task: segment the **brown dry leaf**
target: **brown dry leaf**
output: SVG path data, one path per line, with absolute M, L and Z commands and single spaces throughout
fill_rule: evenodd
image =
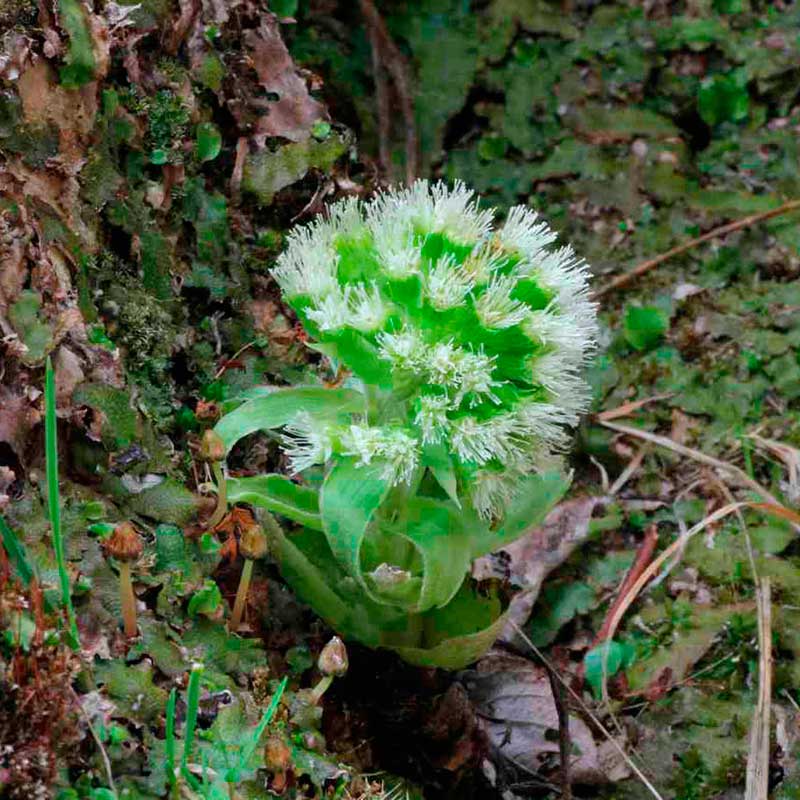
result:
M 0 442 L 8 444 L 20 460 L 24 460 L 28 435 L 33 428 L 40 422 L 41 415 L 37 408 L 33 406 L 27 396 L 7 386 L 0 385 Z
M 279 100 L 268 103 L 268 113 L 258 120 L 256 140 L 261 146 L 267 136 L 282 137 L 296 142 L 308 140 L 313 122 L 328 119 L 327 111 L 322 104 L 310 96 L 306 83 L 301 77 L 281 37 L 277 20 L 273 15 L 262 17 L 259 29 L 247 31 L 244 38 L 245 47 L 250 50 L 253 66 L 256 71 L 260 85 L 268 92 L 278 94 Z
M 544 669 L 523 658 L 493 650 L 479 662 L 476 669 L 464 674 L 463 681 L 478 715 L 479 724 L 498 754 L 516 766 L 533 773 L 540 773 L 545 766 L 554 766 L 558 760 L 558 715 L 549 679 Z M 578 717 L 570 715 L 569 729 L 574 755 L 570 765 L 570 774 L 574 782 L 586 784 L 606 783 L 629 775 L 618 759 L 610 758 L 606 747 L 601 751 L 586 723 Z
M 511 642 L 517 639 L 516 626 L 524 626 L 539 594 L 543 581 L 548 574 L 563 563 L 588 536 L 589 524 L 595 510 L 607 502 L 604 497 L 580 496 L 561 503 L 550 512 L 543 524 L 497 553 L 478 559 L 473 568 L 473 575 L 478 579 L 496 576 L 500 564 L 503 577 L 509 579 L 523 590 L 513 597 L 509 611 L 510 620 L 500 639 Z

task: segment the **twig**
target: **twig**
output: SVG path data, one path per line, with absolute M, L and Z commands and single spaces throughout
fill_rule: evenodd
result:
M 563 685 L 559 680 L 555 672 L 547 662 L 543 662 L 548 676 L 557 712 L 559 729 L 560 778 L 561 782 L 561 797 L 565 800 L 572 800 L 572 795 L 570 773 L 570 762 L 571 742 L 569 728 L 569 713 L 566 703 L 566 696 Z
M 74 688 L 70 687 L 71 694 L 80 714 L 84 719 L 90 732 L 96 743 L 102 759 L 106 773 L 108 783 L 108 787 L 113 793 L 115 797 L 118 797 L 114 781 L 112 769 L 109 758 L 102 741 L 97 733 L 89 716 Z
M 372 0 L 360 0 L 361 11 L 370 34 L 370 42 L 374 38 L 378 45 L 378 56 L 393 79 L 405 125 L 405 164 L 406 182 L 410 185 L 418 175 L 418 144 L 412 95 L 406 61 L 402 53 L 390 35 L 384 21 Z M 376 73 L 376 90 L 379 79 Z
M 537 657 L 552 672 L 582 710 L 618 752 L 632 772 L 640 779 L 656 800 L 664 800 L 660 794 L 638 766 L 587 705 L 579 694 L 561 677 L 538 647 L 534 644 L 523 630 L 511 619 L 509 623 Z
M 603 426 L 621 433 L 651 442 L 659 446 L 673 451 L 699 462 L 734 475 L 740 482 L 758 494 L 767 502 L 774 505 L 783 505 L 770 492 L 748 476 L 743 470 L 732 464 L 720 460 L 699 451 L 680 444 L 669 438 L 643 430 L 600 419 L 597 420 Z
M 605 410 L 597 414 L 597 418 L 601 420 L 608 421 L 621 417 L 629 416 L 633 412 L 651 403 L 667 399 L 672 396 L 671 392 L 624 403 L 616 408 Z
M 745 800 L 767 800 L 768 794 L 769 772 L 771 695 L 772 685 L 772 642 L 771 619 L 771 588 L 769 578 L 760 578 L 756 588 L 756 595 L 758 615 L 758 627 L 760 655 L 759 660 L 759 686 L 758 699 L 752 723 L 746 777 Z
M 641 446 L 608 490 L 607 494 L 612 497 L 616 496 L 639 468 L 648 449 L 646 446 Z
M 652 559 L 658 540 L 657 524 L 653 523 L 646 530 L 644 539 L 638 550 L 634 561 L 623 580 L 616 598 L 609 610 L 601 627 L 594 640 L 594 646 L 598 645 L 610 638 L 611 621 L 627 594 L 642 574 Z
M 675 247 L 661 254 L 640 263 L 632 269 L 615 277 L 595 292 L 593 297 L 600 298 L 613 290 L 624 286 L 668 260 L 689 250 L 703 243 L 800 208 L 800 200 L 793 200 L 767 211 L 754 214 L 716 228 L 696 238 Z

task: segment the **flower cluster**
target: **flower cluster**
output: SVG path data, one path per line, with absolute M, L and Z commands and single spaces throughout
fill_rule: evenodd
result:
M 410 188 L 386 192 L 366 205 L 352 198 L 333 205 L 328 216 L 295 230 L 272 273 L 311 336 L 356 377 L 393 402 L 378 403 L 378 422 L 323 427 L 301 414 L 287 430 L 284 444 L 296 471 L 325 462 L 335 454 L 355 456 L 360 464 L 381 463 L 384 477 L 394 483 L 409 482 L 432 448 L 444 446 L 452 458 L 460 491 L 487 520 L 499 514 L 512 498 L 521 477 L 545 466 L 569 442 L 565 429 L 575 424 L 587 401 L 587 388 L 580 374 L 594 346 L 597 319 L 587 289 L 588 269 L 569 247 L 554 247 L 556 235 L 536 213 L 522 206 L 511 209 L 503 226 L 495 227 L 493 211 L 480 209 L 472 192 L 458 182 L 453 189 L 419 180 Z

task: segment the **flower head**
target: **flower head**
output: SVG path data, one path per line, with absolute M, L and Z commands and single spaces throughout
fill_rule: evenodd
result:
M 494 226 L 494 211 L 481 209 L 474 194 L 459 182 L 452 188 L 419 180 L 412 187 L 387 191 L 366 204 L 351 199 L 331 206 L 327 217 L 295 231 L 272 273 L 311 334 L 348 370 L 383 396 L 376 419 L 357 420 L 332 437 L 315 430 L 307 419 L 287 429 L 286 447 L 295 468 L 347 454 L 362 463 L 383 462 L 385 477 L 395 483 L 407 482 L 425 460 L 426 447 L 445 445 L 453 459 L 460 490 L 483 516 L 492 517 L 507 505 L 524 475 L 564 449 L 569 440 L 565 430 L 575 425 L 589 395 L 581 373 L 594 347 L 596 332 L 595 308 L 588 296 L 588 268 L 568 246 L 554 247 L 557 236 L 535 212 L 522 206 L 511 209 L 503 225 Z

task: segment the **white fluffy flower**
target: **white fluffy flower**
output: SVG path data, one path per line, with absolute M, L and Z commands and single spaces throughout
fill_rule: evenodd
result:
M 409 482 L 419 462 L 419 446 L 417 440 L 401 429 L 389 427 L 374 427 L 358 425 L 351 425 L 343 436 L 344 454 L 357 457 L 359 465 L 370 465 L 374 460 L 386 462 L 380 477 L 393 485 Z
M 331 458 L 333 451 L 333 442 L 327 427 L 318 423 L 306 412 L 299 412 L 291 423 L 285 426 L 285 433 L 281 441 L 282 447 L 290 462 L 292 470 L 299 473 L 313 465 L 323 464 Z

